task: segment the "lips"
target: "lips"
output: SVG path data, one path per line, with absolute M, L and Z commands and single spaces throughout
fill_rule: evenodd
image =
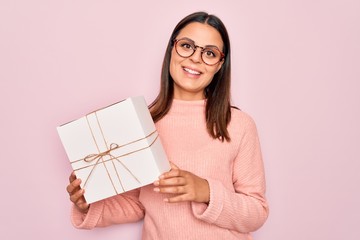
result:
M 188 73 L 195 75 L 199 75 L 202 73 L 198 71 L 190 68 L 184 67 L 183 66 L 183 70 L 187 72 Z

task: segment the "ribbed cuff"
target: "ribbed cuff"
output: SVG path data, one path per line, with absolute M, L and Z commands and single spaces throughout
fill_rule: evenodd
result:
M 97 224 L 101 216 L 101 214 L 103 210 L 104 205 L 103 201 L 99 201 L 91 204 L 89 209 L 87 213 L 86 214 L 81 212 L 73 205 L 72 209 L 71 218 L 72 223 L 74 227 L 81 229 L 90 229 L 94 228 Z
M 217 220 L 221 213 L 223 208 L 223 204 L 224 192 L 222 184 L 218 181 L 210 179 L 205 179 L 208 181 L 210 190 L 210 200 L 208 205 L 203 203 L 199 203 L 193 202 L 191 203 L 192 211 L 195 217 L 199 219 L 212 224 L 213 223 Z

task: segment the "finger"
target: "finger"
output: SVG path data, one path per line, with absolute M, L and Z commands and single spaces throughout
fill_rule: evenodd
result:
M 82 209 L 87 207 L 89 205 L 86 201 L 84 197 L 80 197 L 75 203 L 76 205 Z
M 182 194 L 186 193 L 186 190 L 184 186 L 173 186 L 171 187 L 158 187 L 154 188 L 154 191 L 157 192 L 163 193 L 178 194 Z
M 172 162 L 170 162 L 170 165 L 172 170 L 175 169 L 181 169 L 179 167 Z
M 172 169 L 171 171 L 167 172 L 166 172 L 159 177 L 159 179 L 163 179 L 175 177 L 179 177 L 185 174 L 182 173 L 185 172 L 179 169 Z
M 75 203 L 75 205 L 81 212 L 86 213 L 87 213 L 88 210 L 90 206 L 91 205 L 87 203 L 84 197 L 80 197 Z
M 79 199 L 83 197 L 84 193 L 84 191 L 85 190 L 81 189 L 79 190 L 74 193 L 70 195 L 70 200 L 74 203 L 76 204 L 79 200 Z
M 182 177 L 173 177 L 171 178 L 167 178 L 159 180 L 160 181 L 155 182 L 155 186 L 176 186 L 185 185 L 186 183 L 186 179 Z
M 69 181 L 70 183 L 74 181 L 76 178 L 75 172 L 73 170 L 71 174 L 69 177 Z
M 76 204 L 77 207 L 83 212 L 87 212 L 87 209 L 88 211 L 90 205 L 83 200 L 79 200 Z
M 82 179 L 76 179 L 70 183 L 67 187 L 66 189 L 69 194 L 73 193 L 75 191 L 73 190 L 78 190 L 80 188 L 81 180 Z

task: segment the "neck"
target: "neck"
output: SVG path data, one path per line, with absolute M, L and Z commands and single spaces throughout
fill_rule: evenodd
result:
M 205 96 L 203 92 L 195 93 L 183 93 L 178 91 L 174 91 L 174 99 L 178 100 L 189 101 L 204 100 L 205 98 Z

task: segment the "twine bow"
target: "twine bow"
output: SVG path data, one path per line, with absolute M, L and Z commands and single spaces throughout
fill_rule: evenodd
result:
M 117 144 L 115 143 L 111 143 L 113 144 L 110 144 L 110 149 L 109 149 L 106 151 L 96 154 L 91 154 L 87 155 L 84 159 L 85 162 L 90 162 L 101 159 L 103 157 L 107 155 L 111 156 L 111 151 L 115 150 L 121 147 Z

